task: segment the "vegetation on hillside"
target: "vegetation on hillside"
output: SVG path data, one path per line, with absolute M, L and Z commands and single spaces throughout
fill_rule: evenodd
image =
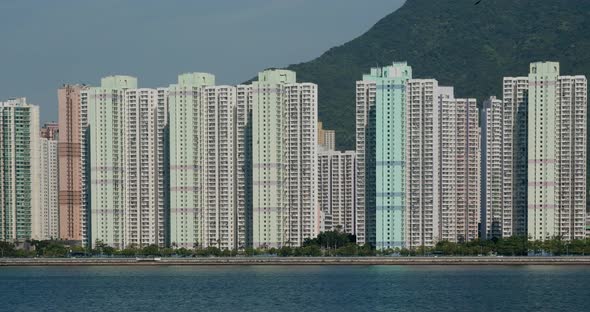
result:
M 407 61 L 413 68 L 414 78 L 436 78 L 441 85 L 453 85 L 457 97 L 476 97 L 479 102 L 491 95 L 501 96 L 502 76 L 527 76 L 530 62 L 543 60 L 560 61 L 563 74 L 590 74 L 590 37 L 586 34 L 590 26 L 590 0 L 486 0 L 477 5 L 471 0 L 408 0 L 401 8 L 382 19 L 363 35 L 341 46 L 332 48 L 316 59 L 309 62 L 292 65 L 287 68 L 297 72 L 298 80 L 313 82 L 319 84 L 319 116 L 326 128 L 337 130 L 337 147 L 349 149 L 354 149 L 355 84 L 371 67 L 388 65 L 394 61 Z

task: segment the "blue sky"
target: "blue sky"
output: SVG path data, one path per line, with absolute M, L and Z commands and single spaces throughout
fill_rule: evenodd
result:
M 381 18 L 398 8 L 404 0 L 167 0 L 105 0 L 97 1 L 75 0 L 0 0 L 0 100 L 24 96 L 32 103 L 41 106 L 41 121 L 57 120 L 57 102 L 56 89 L 64 83 L 85 83 L 96 86 L 103 75 L 126 74 L 137 76 L 141 87 L 165 86 L 175 82 L 178 73 L 200 71 L 214 73 L 218 84 L 236 84 L 251 78 L 260 70 L 270 67 L 280 67 L 313 59 L 331 47 L 342 44 L 366 31 Z

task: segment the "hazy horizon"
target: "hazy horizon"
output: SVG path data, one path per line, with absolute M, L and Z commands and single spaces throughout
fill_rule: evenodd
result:
M 57 90 L 63 83 L 84 83 L 98 86 L 101 77 L 116 74 L 126 74 L 138 77 L 140 87 L 158 87 L 173 84 L 180 73 L 197 71 L 215 73 L 217 84 L 237 84 L 253 77 L 258 71 L 271 67 L 280 67 L 311 60 L 332 47 L 340 45 L 362 34 L 379 20 L 399 7 L 404 0 L 371 0 L 371 4 L 352 0 L 271 0 L 196 2 L 177 0 L 164 2 L 153 0 L 109 0 L 85 3 L 72 0 L 38 1 L 25 0 L 0 3 L 0 37 L 3 43 L 0 58 L 0 100 L 16 97 L 26 97 L 28 102 L 41 106 L 41 122 L 57 121 Z

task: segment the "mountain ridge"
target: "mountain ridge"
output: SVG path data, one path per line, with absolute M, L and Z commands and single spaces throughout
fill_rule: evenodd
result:
M 502 77 L 507 76 L 524 76 L 528 74 L 529 63 L 536 61 L 560 61 L 562 75 L 590 75 L 590 52 L 590 36 L 584 36 L 585 29 L 590 29 L 590 0 L 485 0 L 476 6 L 472 0 L 407 0 L 400 8 L 380 20 L 366 32 L 346 43 L 328 50 L 317 58 L 307 62 L 289 65 L 287 69 L 296 71 L 299 81 L 312 82 L 319 85 L 319 119 L 324 122 L 324 128 L 336 130 L 337 145 L 338 149 L 354 149 L 355 91 L 355 81 L 362 79 L 362 74 L 369 72 L 371 67 L 388 65 L 395 61 L 406 61 L 412 66 L 415 78 L 436 78 L 441 85 L 454 86 L 456 97 L 477 97 L 479 105 L 484 98 L 493 95 L 501 98 Z

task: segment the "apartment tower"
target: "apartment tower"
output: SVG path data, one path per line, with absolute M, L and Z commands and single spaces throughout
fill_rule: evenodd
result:
M 170 127 L 169 131 L 170 151 L 169 169 L 170 173 L 170 242 L 173 247 L 195 248 L 203 246 L 202 233 L 203 204 L 204 200 L 203 175 L 203 163 L 204 151 L 201 147 L 205 144 L 205 138 L 201 135 L 204 126 L 202 122 L 204 111 L 202 103 L 205 97 L 205 86 L 214 86 L 214 76 L 206 73 L 189 73 L 178 76 L 178 83 L 170 86 L 168 99 L 169 103 L 169 117 Z
M 440 236 L 439 192 L 440 178 L 440 171 L 436 169 L 440 166 L 440 151 L 438 147 L 438 130 L 439 116 L 438 103 L 440 91 L 436 79 L 413 79 L 407 82 L 406 93 L 406 144 L 405 148 L 406 168 L 406 181 L 405 198 L 406 202 L 405 221 L 405 239 L 407 248 L 416 248 L 422 246 L 433 246 Z
M 90 230 L 86 238 L 93 247 L 98 240 L 114 248 L 124 248 L 131 245 L 126 232 L 129 228 L 129 216 L 126 216 L 125 205 L 125 171 L 126 167 L 124 154 L 125 136 L 125 90 L 137 88 L 137 79 L 129 76 L 110 76 L 101 79 L 101 87 L 92 87 L 82 92 L 83 106 L 87 107 L 89 134 L 85 143 L 88 148 L 88 152 L 86 156 L 89 161 L 86 165 L 89 169 L 89 177 L 86 181 L 89 185 L 89 200 L 88 205 Z M 136 227 L 132 230 L 138 230 L 139 219 L 134 219 Z
M 321 221 L 320 231 L 327 231 L 336 230 L 351 234 L 356 235 L 356 227 L 355 223 L 356 205 L 355 192 L 356 182 L 356 155 L 355 151 L 335 151 L 320 151 L 318 154 L 318 198 L 320 207 Z
M 356 88 L 357 118 L 356 130 L 358 169 L 357 178 L 357 242 L 362 243 L 367 242 L 375 245 L 378 249 L 399 248 L 404 247 L 404 213 L 406 198 L 406 154 L 405 149 L 406 143 L 406 82 L 412 78 L 412 68 L 403 62 L 380 68 L 372 68 L 370 74 L 363 75 L 363 81 L 357 81 Z M 360 233 L 361 228 L 365 229 L 365 237 Z
M 27 103 L 25 98 L 17 98 L 0 103 L 0 241 L 21 241 L 29 239 L 41 239 L 40 186 L 39 111 L 38 107 Z
M 331 151 L 335 150 L 335 130 L 331 130 L 325 129 L 323 128 L 323 124 L 322 122 L 318 122 L 318 141 L 319 147 L 321 151 Z
M 454 242 L 463 242 L 477 239 L 480 220 L 481 175 L 480 160 L 481 155 L 480 146 L 480 130 L 477 104 L 475 99 L 457 99 L 440 92 L 439 97 L 439 132 L 438 143 L 440 160 L 438 169 L 440 179 L 438 192 L 440 215 L 440 236 L 438 240 Z
M 85 155 L 86 151 L 83 139 L 86 135 L 88 119 L 87 108 L 82 109 L 82 91 L 86 91 L 88 87 L 81 85 L 65 85 L 57 90 L 58 98 L 59 117 L 58 121 L 59 131 L 58 147 L 59 189 L 58 194 L 59 216 L 59 238 L 66 240 L 85 241 L 87 228 L 86 208 L 86 185 L 85 181 L 86 171 L 85 165 L 86 159 Z M 87 103 L 87 96 L 83 102 Z
M 123 155 L 123 203 L 124 207 L 123 212 L 125 221 L 124 228 L 124 240 L 126 244 L 140 247 L 154 244 L 162 247 L 166 246 L 166 227 L 167 207 L 165 191 L 166 176 L 165 171 L 165 149 L 167 122 L 167 88 L 152 89 L 148 88 L 130 89 L 124 90 L 123 105 L 122 141 Z
M 441 241 L 462 242 L 477 238 L 480 219 L 480 185 L 481 181 L 480 158 L 480 143 L 479 118 L 476 100 L 455 98 L 453 87 L 440 87 L 435 79 L 413 79 L 408 81 L 406 91 L 406 189 L 405 240 L 407 248 L 430 247 Z
M 58 183 L 58 127 L 58 123 L 50 123 L 45 125 L 41 128 L 39 141 L 40 147 L 40 214 L 41 228 L 41 238 L 46 239 L 59 239 L 59 216 L 58 193 L 59 186 Z
M 530 64 L 528 102 L 528 234 L 531 239 L 541 240 L 559 237 L 566 240 L 585 238 L 586 200 L 586 160 L 587 82 L 585 76 L 560 76 L 559 63 L 553 62 L 539 62 Z
M 253 247 L 267 247 L 300 246 L 306 238 L 315 237 L 319 231 L 319 211 L 317 197 L 317 85 L 309 83 L 297 83 L 295 72 L 284 70 L 268 70 L 258 74 L 258 81 L 252 82 L 252 155 L 253 197 L 252 207 Z
M 203 191 L 204 199 L 202 241 L 204 247 L 217 247 L 223 249 L 244 249 L 244 242 L 238 242 L 237 224 L 238 220 L 237 200 L 238 196 L 237 192 L 236 125 L 236 101 L 237 91 L 235 86 L 209 86 L 204 89 L 203 106 L 202 134 L 203 142 L 201 146 L 204 156 L 202 164 L 204 169 L 204 178 Z
M 485 147 L 485 151 L 482 155 L 483 163 L 482 179 L 483 183 L 482 188 L 483 195 L 482 200 L 482 238 L 507 237 L 518 235 L 526 235 L 527 205 L 527 169 L 528 165 L 527 156 L 527 128 L 529 81 L 528 77 L 504 77 L 503 82 L 503 100 L 492 97 L 485 101 L 482 111 L 482 143 Z

